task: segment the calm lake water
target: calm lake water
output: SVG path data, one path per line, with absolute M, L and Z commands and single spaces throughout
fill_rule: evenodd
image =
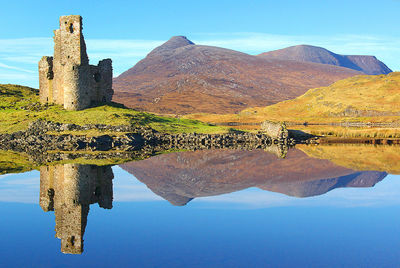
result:
M 2 242 L 0 246 L 0 267 L 266 267 L 400 267 L 400 175 L 400 146 L 338 146 L 297 147 L 288 152 L 284 159 L 281 153 L 258 150 L 249 151 L 233 150 L 214 150 L 163 154 L 139 161 L 133 161 L 117 166 L 100 166 L 69 163 L 46 166 L 24 173 L 0 175 L 0 226 Z

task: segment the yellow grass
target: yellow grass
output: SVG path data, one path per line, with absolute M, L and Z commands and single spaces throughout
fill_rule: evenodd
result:
M 297 145 L 296 148 L 301 150 L 311 157 L 329 160 L 340 166 L 359 171 L 382 171 L 394 174 L 400 174 L 400 146 L 376 145 L 354 144 L 323 144 L 319 145 Z
M 303 95 L 295 99 L 282 102 L 270 106 L 245 109 L 238 114 L 227 114 L 223 115 L 209 114 L 192 114 L 185 117 L 200 120 L 204 122 L 220 123 L 225 122 L 260 122 L 264 120 L 285 121 L 301 123 L 306 122 L 313 123 L 350 122 L 400 122 L 400 117 L 394 113 L 400 113 L 400 72 L 396 72 L 386 75 L 366 76 L 368 75 L 357 76 L 339 81 L 327 87 L 323 87 L 309 90 Z M 380 116 L 371 115 L 365 116 L 362 112 L 370 112 L 375 113 Z M 359 112 L 360 116 L 349 114 L 349 110 L 356 113 Z M 388 115 L 381 114 L 385 112 L 393 113 Z
M 312 125 L 310 126 L 298 126 L 288 127 L 291 129 L 301 130 L 302 131 L 313 135 L 320 136 L 333 137 L 356 138 L 400 138 L 400 128 L 394 128 L 372 127 L 368 128 L 368 127 L 363 128 L 349 127 L 332 126 L 316 125 Z
M 38 167 L 32 162 L 30 160 L 28 155 L 24 153 L 19 153 L 11 151 L 6 151 L 0 150 L 0 175 L 10 173 L 20 173 L 32 170 L 33 169 L 37 169 Z

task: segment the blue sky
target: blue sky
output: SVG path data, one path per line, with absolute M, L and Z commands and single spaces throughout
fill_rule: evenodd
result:
M 131 67 L 155 47 L 161 44 L 174 35 L 184 35 L 196 43 L 201 44 L 220 46 L 254 54 L 299 44 L 308 44 L 321 46 L 341 54 L 364 54 L 376 56 L 394 70 L 400 70 L 400 45 L 399 20 L 400 0 L 362 1 L 330 1 L 257 1 L 165 1 L 74 1 L 10 1 L 0 0 L 2 9 L 0 20 L 0 83 L 15 83 L 37 87 L 37 63 L 42 55 L 52 55 L 52 31 L 58 27 L 58 19 L 60 15 L 79 14 L 84 17 L 84 34 L 87 41 L 88 51 L 91 62 L 95 64 L 100 59 L 109 57 L 113 59 L 115 77 Z
M 373 187 L 355 187 L 337 188 L 322 195 L 304 198 L 291 197 L 284 194 L 272 192 L 255 188 L 249 188 L 236 192 L 214 196 L 196 198 L 189 203 L 188 207 L 196 206 L 214 208 L 256 209 L 256 208 L 297 206 L 312 207 L 375 207 L 400 206 L 400 175 L 389 175 Z M 40 174 L 37 170 L 25 173 L 0 175 L 0 202 L 30 203 L 35 204 L 39 201 Z M 168 202 L 152 192 L 147 186 L 139 181 L 132 175 L 117 166 L 113 166 L 114 177 L 113 184 L 114 202 L 159 202 L 168 203 Z

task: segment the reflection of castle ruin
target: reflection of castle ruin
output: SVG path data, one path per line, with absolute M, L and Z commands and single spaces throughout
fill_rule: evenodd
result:
M 61 249 L 62 253 L 79 254 L 83 252 L 83 237 L 85 230 L 90 204 L 98 203 L 101 208 L 112 209 L 113 192 L 112 185 L 113 174 L 111 166 L 102 166 L 71 164 L 41 167 L 40 172 L 40 205 L 44 211 L 54 211 L 56 224 L 56 237 L 61 239 Z
M 264 150 L 266 152 L 271 153 L 275 155 L 279 158 L 285 158 L 287 154 L 289 149 L 287 145 L 283 144 L 271 144 L 271 146 L 265 147 Z
M 54 57 L 44 56 L 39 63 L 39 77 L 40 99 L 41 103 L 54 103 L 62 105 L 68 110 L 79 110 L 87 108 L 93 103 L 106 102 L 110 102 L 113 94 L 112 83 L 112 64 L 111 59 L 101 60 L 97 66 L 89 65 L 89 60 L 86 51 L 86 47 L 82 31 L 82 16 L 73 15 L 60 17 L 60 29 L 54 30 Z

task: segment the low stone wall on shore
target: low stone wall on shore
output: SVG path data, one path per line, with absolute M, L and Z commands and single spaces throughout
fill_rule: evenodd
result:
M 108 150 L 123 151 L 154 150 L 181 149 L 193 150 L 200 149 L 235 148 L 242 149 L 259 149 L 266 148 L 273 144 L 281 143 L 290 144 L 294 141 L 288 140 L 274 139 L 263 133 L 234 132 L 223 134 L 210 134 L 188 133 L 174 134 L 160 133 L 150 128 L 140 127 L 121 126 L 91 125 L 80 126 L 72 124 L 64 124 L 41 121 L 37 121 L 30 124 L 27 131 L 0 135 L 0 149 L 34 153 L 50 151 L 110 151 Z M 64 134 L 54 135 L 47 132 L 80 131 L 90 130 L 92 129 L 116 132 L 124 132 L 119 135 L 104 135 L 93 137 L 88 137 L 84 135 L 74 135 Z

